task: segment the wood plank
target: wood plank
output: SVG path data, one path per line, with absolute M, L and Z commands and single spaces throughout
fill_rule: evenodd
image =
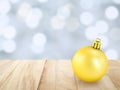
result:
M 120 90 L 120 61 L 116 60 L 113 60 L 109 62 L 109 66 L 108 75 L 116 87 Z
M 3 84 L 0 88 L 0 90 L 37 90 L 39 82 L 39 81 L 41 77 L 45 62 L 45 60 L 41 61 L 37 61 L 27 60 L 29 61 L 25 60 L 27 61 L 23 60 L 25 61 L 18 61 L 19 63 L 12 74 L 9 78 L 9 80 L 7 80 L 7 83 L 3 83 Z
M 39 84 L 38 90 L 55 90 L 55 86 L 56 80 L 55 82 L 56 76 L 54 75 L 56 75 L 55 71 L 56 67 L 56 61 L 54 60 L 48 60 L 45 65 L 45 66 L 42 77 Z
M 8 63 L 8 61 L 1 61 L 1 62 L 5 62 L 1 64 L 0 71 L 0 90 L 3 90 L 1 88 L 4 83 L 7 83 L 8 80 L 17 66 L 18 64 L 18 62 L 16 61 L 13 62 L 14 61 L 11 61 Z M 7 62 L 8 64 L 5 63 Z M 10 63 L 12 62 L 12 64 Z M 8 65 L 8 66 L 7 67 L 7 65 Z
M 68 61 L 57 60 L 55 61 L 47 61 L 47 62 L 45 66 L 45 70 L 44 70 L 42 79 L 40 84 L 39 85 L 39 89 L 37 90 L 76 90 L 76 86 L 74 78 L 74 74 L 73 74 L 71 66 L 71 62 L 70 60 Z
M 56 90 L 76 90 L 76 85 L 75 81 L 74 76 L 71 65 L 71 61 L 69 60 L 57 60 L 56 67 Z
M 2 67 L 8 63 L 13 62 L 11 61 L 16 61 L 14 60 L 0 60 L 0 67 Z
M 0 63 L 0 75 L 7 71 L 8 70 L 11 65 L 12 67 L 12 63 L 14 66 L 15 64 L 13 63 L 17 61 L 13 60 L 1 60 Z M 16 64 L 17 64 L 17 63 L 16 62 Z

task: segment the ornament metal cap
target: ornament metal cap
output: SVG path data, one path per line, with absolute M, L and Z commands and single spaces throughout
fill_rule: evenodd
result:
M 96 49 L 100 49 L 101 45 L 101 39 L 97 38 L 93 41 L 92 47 Z

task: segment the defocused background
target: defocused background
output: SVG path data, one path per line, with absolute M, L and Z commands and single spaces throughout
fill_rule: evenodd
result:
M 92 41 L 96 38 L 98 37 L 102 39 L 102 50 L 104 50 L 107 55 L 109 59 L 120 59 L 120 4 L 120 0 L 0 0 L 0 59 L 71 59 L 74 53 L 80 48 L 87 45 L 91 45 Z

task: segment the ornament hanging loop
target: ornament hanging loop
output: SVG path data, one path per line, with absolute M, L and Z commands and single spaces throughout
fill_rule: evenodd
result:
M 96 38 L 93 43 L 92 46 L 92 47 L 96 49 L 100 49 L 101 45 L 101 39 L 97 38 Z

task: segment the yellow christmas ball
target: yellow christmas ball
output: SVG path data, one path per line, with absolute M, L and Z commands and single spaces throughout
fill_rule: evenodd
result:
M 108 67 L 108 60 L 104 52 L 101 50 L 100 49 L 101 44 L 100 39 L 97 38 L 93 43 L 93 45 L 91 46 L 87 46 L 80 49 L 76 52 L 72 59 L 72 67 L 75 74 L 79 79 L 84 81 L 87 82 L 94 82 L 100 79 L 104 76 L 107 71 Z

